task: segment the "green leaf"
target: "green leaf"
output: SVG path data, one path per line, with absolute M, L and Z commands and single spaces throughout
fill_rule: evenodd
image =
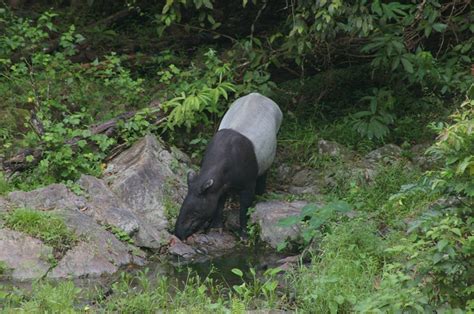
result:
M 452 232 L 457 235 L 460 236 L 462 236 L 461 230 L 458 228 L 452 228 L 451 231 Z
M 284 218 L 278 221 L 278 226 L 287 227 L 293 226 L 294 225 L 300 222 L 301 218 L 298 216 L 291 216 Z
M 343 213 L 352 210 L 352 208 L 350 204 L 345 201 L 341 201 L 343 200 L 339 201 L 332 202 L 325 206 L 325 207 L 330 208 L 335 211 Z
M 242 278 L 243 277 L 243 273 L 240 269 L 234 268 L 230 271 L 233 273 L 238 276 Z
M 413 66 L 409 60 L 405 58 L 401 58 L 401 61 L 405 70 L 409 73 L 414 73 L 414 71 Z
M 279 252 L 283 250 L 287 247 L 287 243 L 285 240 L 284 242 L 278 243 L 277 248 L 276 248 Z
M 446 24 L 440 23 L 436 23 L 432 25 L 433 29 L 434 29 L 438 32 L 444 32 L 446 30 L 447 26 Z
M 444 239 L 442 240 L 440 240 L 437 244 L 437 248 L 439 252 L 442 252 L 444 248 L 448 243 L 448 241 Z

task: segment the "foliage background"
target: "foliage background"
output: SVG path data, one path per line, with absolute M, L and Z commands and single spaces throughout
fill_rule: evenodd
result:
M 310 309 L 315 301 L 321 312 L 472 310 L 472 282 L 474 167 L 473 58 L 474 26 L 472 5 L 470 0 L 376 1 L 357 0 L 277 1 L 252 0 L 236 1 L 194 0 L 140 1 L 66 0 L 46 1 L 10 0 L 0 5 L 0 158 L 4 166 L 21 151 L 23 159 L 17 172 L 5 171 L 0 174 L 0 194 L 16 189 L 28 190 L 54 182 L 64 182 L 74 189 L 74 181 L 83 173 L 100 175 L 106 159 L 151 131 L 188 152 L 197 162 L 219 120 L 233 99 L 255 90 L 274 98 L 284 111 L 285 119 L 280 135 L 280 159 L 314 168 L 329 166 L 316 154 L 317 139 L 333 140 L 362 153 L 392 142 L 407 149 L 416 144 L 431 144 L 428 152 L 440 163 L 427 172 L 405 170 L 403 164 L 387 166 L 374 186 L 362 187 L 350 178 L 339 178 L 337 190 L 327 191 L 333 205 L 322 208 L 310 207 L 294 223 L 306 224 L 304 250 L 312 252 L 311 267 L 302 267 L 289 277 L 296 294 L 295 300 L 275 299 L 272 279 L 265 285 L 256 280 L 235 290 L 230 303 L 218 301 L 224 308 L 247 308 L 258 304 L 272 307 Z M 120 310 L 135 302 L 143 305 L 164 302 L 154 293 L 130 296 L 124 304 L 112 298 L 109 309 Z M 95 134 L 91 127 L 124 114 L 129 118 L 119 119 L 113 132 Z M 345 221 L 340 214 L 353 205 L 368 215 L 355 221 Z M 26 305 L 49 304 L 40 290 Z M 455 205 L 431 206 L 434 200 L 456 200 Z M 74 287 L 64 286 L 57 293 L 76 294 Z M 199 290 L 199 300 L 212 307 L 203 290 Z M 183 304 L 197 306 L 182 292 Z M 389 234 L 381 234 L 381 226 L 391 226 Z M 317 250 L 310 245 L 321 238 L 321 247 Z M 125 293 L 124 287 L 116 286 L 118 293 Z

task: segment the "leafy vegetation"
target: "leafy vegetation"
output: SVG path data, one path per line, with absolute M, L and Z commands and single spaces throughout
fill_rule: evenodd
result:
M 220 2 L 212 0 L 150 1 L 29 1 L 17 0 L 4 2 L 0 8 L 0 144 L 0 196 L 16 189 L 28 190 L 60 181 L 72 188 L 81 174 L 100 175 L 108 158 L 146 134 L 154 133 L 185 150 L 198 161 L 221 116 L 234 98 L 256 90 L 275 99 L 286 116 L 279 135 L 277 162 L 311 168 L 324 173 L 330 170 L 333 183 L 323 190 L 326 205 L 309 204 L 299 216 L 283 221 L 282 225 L 301 224 L 304 237 L 295 249 L 311 257 L 308 263 L 285 275 L 271 269 L 261 276 L 255 269 L 246 273 L 236 268 L 231 275 L 242 281 L 231 286 L 190 275 L 184 285 L 166 277 L 150 280 L 145 272 L 135 276 L 124 273 L 109 293 L 98 293 L 90 304 L 81 303 L 80 289 L 68 282 L 58 284 L 37 283 L 30 292 L 0 290 L 0 308 L 8 312 L 154 312 L 158 309 L 171 312 L 243 312 L 249 309 L 274 308 L 313 312 L 449 312 L 474 311 L 472 299 L 474 178 L 474 94 L 472 68 L 473 33 L 471 0 L 443 1 L 270 1 L 252 0 Z M 47 212 L 18 209 L 4 215 L 5 226 L 32 235 L 63 253 L 78 241 L 59 217 Z M 318 155 L 318 142 L 322 139 L 335 141 L 362 155 L 390 142 L 403 147 L 402 158 L 372 164 L 373 177 L 358 172 L 359 161 Z M 437 160 L 426 170 L 408 166 L 414 146 L 430 146 L 425 157 Z M 177 214 L 177 205 L 165 198 L 165 212 L 171 223 Z M 131 243 L 131 238 L 120 229 L 109 227 L 120 240 Z M 99 133 L 97 126 L 114 120 L 114 127 Z M 278 199 L 293 200 L 300 197 L 295 195 L 277 195 Z M 319 195 L 305 195 L 308 201 L 320 200 Z M 251 232 L 255 240 L 259 229 L 253 225 Z

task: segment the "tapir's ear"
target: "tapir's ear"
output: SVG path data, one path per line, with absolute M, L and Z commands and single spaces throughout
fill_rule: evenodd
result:
M 210 179 L 208 180 L 203 184 L 201 188 L 200 193 L 203 193 L 213 185 L 214 181 L 213 179 Z
M 188 184 L 193 180 L 196 174 L 194 170 L 189 170 L 187 174 L 187 178 Z

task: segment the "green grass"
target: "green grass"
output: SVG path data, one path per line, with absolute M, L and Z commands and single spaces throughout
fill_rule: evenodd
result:
M 189 274 L 182 282 L 160 274 L 155 277 L 150 277 L 146 270 L 134 275 L 123 272 L 118 280 L 110 286 L 112 291 L 97 289 L 90 304 L 83 304 L 84 293 L 70 281 L 66 281 L 56 284 L 45 281 L 40 281 L 34 284 L 31 292 L 27 292 L 18 290 L 8 291 L 0 289 L 0 313 L 81 313 L 85 312 L 100 313 L 154 313 L 162 311 L 166 313 L 230 313 L 244 313 L 247 309 L 264 308 L 268 309 L 276 307 L 280 298 L 272 289 L 277 285 L 272 281 L 262 281 L 258 278 L 246 283 L 241 293 L 232 287 L 217 283 L 208 277 L 203 279 L 196 275 Z
M 311 264 L 307 267 L 302 267 L 292 274 L 289 287 L 294 289 L 295 301 L 298 309 L 303 312 L 322 313 L 351 312 L 353 306 L 360 299 L 369 296 L 373 291 L 377 274 L 380 270 L 382 261 L 382 240 L 377 236 L 375 225 L 363 219 L 357 219 L 343 223 L 334 226 L 332 233 L 328 234 L 322 241 L 319 248 L 320 254 L 313 257 Z
M 7 266 L 5 262 L 1 261 L 0 262 L 0 276 L 4 274 L 6 272 L 7 268 Z
M 0 195 L 3 195 L 11 191 L 12 189 L 11 185 L 9 184 L 4 175 L 1 171 L 0 174 Z
M 20 208 L 9 212 L 5 216 L 5 226 L 13 230 L 25 233 L 41 240 L 46 244 L 54 248 L 55 255 L 62 255 L 76 243 L 77 237 L 72 231 L 68 229 L 61 217 L 56 214 L 28 209 Z
M 402 160 L 393 164 L 383 165 L 377 165 L 376 169 L 377 173 L 373 182 L 361 184 L 357 175 L 347 175 L 351 169 L 347 169 L 340 172 L 336 177 L 336 187 L 328 192 L 332 194 L 339 199 L 343 199 L 353 205 L 359 210 L 373 212 L 381 209 L 383 205 L 387 202 L 390 196 L 400 191 L 401 186 L 411 183 L 415 183 L 420 178 L 421 174 L 420 170 L 416 168 L 410 168 L 406 166 L 406 162 Z

